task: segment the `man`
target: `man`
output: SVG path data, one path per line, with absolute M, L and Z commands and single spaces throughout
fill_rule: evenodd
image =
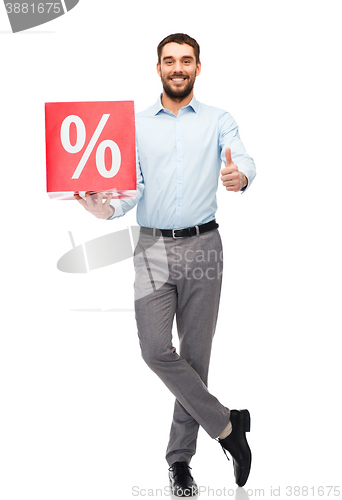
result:
M 111 219 L 124 214 L 137 203 L 137 222 L 141 226 L 139 239 L 135 252 L 135 308 L 139 339 L 143 358 L 176 397 L 169 442 L 166 455 L 172 492 L 180 497 L 197 494 L 197 486 L 191 474 L 189 463 L 196 450 L 197 433 L 200 425 L 232 455 L 236 483 L 241 487 L 247 482 L 251 463 L 251 453 L 245 435 L 250 429 L 250 416 L 248 410 L 228 410 L 206 389 L 211 347 L 217 319 L 221 287 L 222 265 L 222 245 L 215 218 L 217 206 L 216 197 L 219 175 L 227 191 L 246 191 L 255 177 L 255 162 L 247 155 L 238 133 L 238 127 L 230 114 L 220 109 L 205 105 L 194 99 L 194 82 L 201 71 L 200 51 L 197 41 L 185 34 L 175 34 L 167 37 L 159 44 L 157 70 L 163 86 L 163 92 L 156 104 L 136 115 L 137 167 L 137 195 L 135 199 L 111 204 L 111 196 L 104 203 L 102 193 L 94 198 L 88 195 L 85 200 L 75 195 L 83 206 L 98 218 Z M 172 344 L 172 327 L 175 315 L 180 343 L 178 354 Z M 225 166 L 220 172 L 223 160 Z

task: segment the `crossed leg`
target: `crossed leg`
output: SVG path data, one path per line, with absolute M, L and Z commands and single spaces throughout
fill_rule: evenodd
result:
M 169 275 L 166 281 L 160 286 L 154 282 L 151 293 L 145 294 L 135 301 L 135 308 L 139 339 L 143 358 L 148 365 L 162 380 L 176 398 L 166 458 L 170 465 L 176 461 L 185 461 L 189 463 L 196 450 L 196 443 L 199 424 L 203 427 L 212 438 L 216 438 L 227 425 L 230 412 L 207 390 L 207 381 L 212 341 L 215 330 L 221 289 L 222 261 L 218 257 L 222 249 L 219 234 L 216 230 L 196 237 L 186 238 L 181 241 L 165 238 L 163 243 L 168 261 Z M 142 271 L 147 259 L 136 259 L 136 288 L 148 290 L 144 280 L 158 276 L 158 267 L 162 258 L 161 248 L 157 244 L 153 254 L 152 236 L 141 236 L 135 253 L 141 253 L 148 248 L 148 272 Z M 172 327 L 175 314 L 180 344 L 179 342 L 179 355 L 172 343 Z M 195 256 L 200 250 L 203 260 L 190 259 L 190 256 Z

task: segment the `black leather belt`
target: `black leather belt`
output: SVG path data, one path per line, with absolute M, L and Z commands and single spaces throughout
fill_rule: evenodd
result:
M 142 226 L 140 229 L 141 233 L 152 235 L 162 235 L 166 237 L 180 238 L 192 236 L 210 231 L 218 228 L 219 226 L 215 219 L 207 223 L 197 226 L 185 228 L 177 229 L 156 229 Z

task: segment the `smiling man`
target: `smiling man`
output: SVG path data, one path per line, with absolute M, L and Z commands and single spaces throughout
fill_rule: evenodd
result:
M 164 101 L 166 106 L 173 106 L 174 100 L 179 103 L 193 93 L 193 89 L 196 77 L 200 74 L 201 64 L 197 58 L 192 47 L 178 44 L 174 42 L 170 42 L 163 47 L 163 53 L 159 55 L 159 60 L 157 66 L 157 70 L 162 82 L 164 93 Z M 177 105 L 174 111 L 178 111 Z
M 241 487 L 246 483 L 251 467 L 251 452 L 245 435 L 250 429 L 249 410 L 230 410 L 208 391 L 207 384 L 211 348 L 218 314 L 223 264 L 221 240 L 215 218 L 217 207 L 216 195 L 219 178 L 227 192 L 247 191 L 255 176 L 255 166 L 240 140 L 237 124 L 228 112 L 199 102 L 194 96 L 194 84 L 201 71 L 200 50 L 197 41 L 185 34 L 175 34 L 167 37 L 159 43 L 157 70 L 164 90 L 155 104 L 136 116 L 137 169 L 137 197 L 133 200 L 114 200 L 110 206 L 110 197 L 103 203 L 101 194 L 95 199 L 88 195 L 85 200 L 77 197 L 81 204 L 96 217 L 112 219 L 123 215 L 137 203 L 137 222 L 141 226 L 139 239 L 135 252 L 135 312 L 142 357 L 175 396 L 174 411 L 166 457 L 169 467 L 170 484 L 175 495 L 188 497 L 197 493 L 197 485 L 191 474 L 189 464 L 196 451 L 197 434 L 200 426 L 232 456 L 236 483 Z M 172 328 L 175 316 L 180 345 L 178 354 L 172 343 Z M 151 403 L 149 409 L 152 421 L 157 403 L 149 394 Z M 167 259 L 168 275 L 165 279 L 165 254 Z M 223 376 L 231 381 L 231 373 L 227 377 L 225 367 Z M 144 451 L 144 458 L 148 457 L 148 450 Z

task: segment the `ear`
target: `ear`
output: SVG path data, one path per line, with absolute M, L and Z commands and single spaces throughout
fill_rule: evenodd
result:
M 156 66 L 157 72 L 159 76 L 160 78 L 161 76 L 161 66 L 159 62 L 158 62 Z
M 198 76 L 201 72 L 201 62 L 199 61 L 196 67 L 196 76 Z

